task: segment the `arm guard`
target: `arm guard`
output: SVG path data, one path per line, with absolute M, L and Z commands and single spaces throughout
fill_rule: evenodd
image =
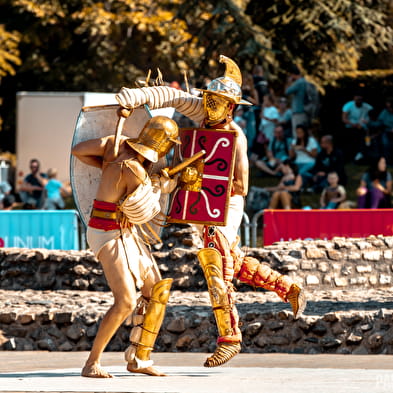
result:
M 158 86 L 156 87 L 147 87 L 131 89 L 123 87 L 116 96 L 116 99 L 122 107 L 132 109 L 147 104 L 150 109 L 157 109 L 165 107 L 172 107 L 187 117 L 199 123 L 204 119 L 205 115 L 201 98 L 192 95 L 186 92 L 166 86 Z
M 150 178 L 149 181 L 145 183 L 141 183 L 133 193 L 127 196 L 119 208 L 130 223 L 137 224 L 143 224 L 148 222 L 158 214 L 161 209 L 159 201 L 161 193 L 160 188 L 154 188 L 151 183 Z

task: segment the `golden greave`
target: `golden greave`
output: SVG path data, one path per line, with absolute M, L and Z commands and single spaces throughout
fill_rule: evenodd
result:
M 169 298 L 172 279 L 164 279 L 159 281 L 153 286 L 152 295 L 147 305 L 142 327 L 139 326 L 140 330 L 136 329 L 138 326 L 131 331 L 130 339 L 132 344 L 126 352 L 126 360 L 129 362 L 135 359 L 138 368 L 151 366 L 153 363 L 150 359 L 150 354 L 154 347 L 154 345 L 165 315 L 166 306 Z M 137 348 L 134 351 L 131 347 Z
M 214 248 L 203 248 L 198 253 L 198 259 L 205 275 L 211 302 L 217 325 L 219 336 L 219 342 L 241 342 L 241 334 L 238 328 L 238 315 L 231 296 L 232 291 L 232 287 L 230 283 L 226 283 L 223 278 L 222 257 L 219 251 Z

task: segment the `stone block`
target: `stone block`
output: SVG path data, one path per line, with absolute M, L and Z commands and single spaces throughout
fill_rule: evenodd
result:
M 34 321 L 36 316 L 34 313 L 28 313 L 19 315 L 18 314 L 17 321 L 18 322 L 22 324 L 28 324 Z
M 184 317 L 178 317 L 180 318 L 173 319 L 170 321 L 166 328 L 168 332 L 179 334 L 183 333 L 186 329 L 186 326 Z
M 379 250 L 376 250 L 372 251 L 365 251 L 362 253 L 363 257 L 364 260 L 369 261 L 379 261 L 381 258 L 381 253 Z
M 351 248 L 351 245 L 347 242 L 346 238 L 340 237 L 334 237 L 332 240 L 336 249 L 340 249 Z
M 303 257 L 303 251 L 301 250 L 290 250 L 288 255 L 294 258 L 298 259 L 302 259 Z
M 347 255 L 347 260 L 352 261 L 360 261 L 362 256 L 360 252 L 354 251 L 349 251 Z
M 368 242 L 360 240 L 359 240 L 355 242 L 355 244 L 360 250 L 364 250 L 372 247 L 370 245 Z
M 298 266 L 296 264 L 288 263 L 284 263 L 286 264 L 282 265 L 281 269 L 284 271 L 288 272 L 292 271 L 296 271 L 298 270 Z
M 335 285 L 338 287 L 344 287 L 348 286 L 348 280 L 346 278 L 342 277 L 335 277 L 334 280 Z
M 384 250 L 383 252 L 383 256 L 386 261 L 391 261 L 393 258 L 393 254 L 392 250 Z
M 74 316 L 72 312 L 57 312 L 56 314 L 55 312 L 54 319 L 55 323 L 61 324 L 65 324 L 72 323 L 74 319 Z
M 247 335 L 251 337 L 256 335 L 259 333 L 263 326 L 261 322 L 253 322 L 255 323 L 251 323 L 246 326 L 245 331 L 246 335 Z
M 381 332 L 377 332 L 371 335 L 367 338 L 367 342 L 370 348 L 372 349 L 376 349 L 381 347 L 383 343 L 383 335 Z
M 329 263 L 325 262 L 320 262 L 317 267 L 318 271 L 325 273 L 325 272 L 329 271 L 330 267 Z
M 320 282 L 318 277 L 314 275 L 307 275 L 306 278 L 306 285 L 319 285 Z
M 316 265 L 314 262 L 307 261 L 303 261 L 301 264 L 301 269 L 304 270 L 311 270 L 315 269 Z
M 349 282 L 351 286 L 352 285 L 363 285 L 367 283 L 368 281 L 369 280 L 365 277 L 352 277 Z
M 310 259 L 319 259 L 326 258 L 326 251 L 319 248 L 309 247 L 307 247 L 306 250 L 306 257 Z
M 343 259 L 343 255 L 342 252 L 336 250 L 330 249 L 326 251 L 329 259 L 338 261 Z
M 66 341 L 64 342 L 63 343 L 59 345 L 58 350 L 60 351 L 64 351 L 66 352 L 71 351 L 73 350 L 73 346 L 70 342 Z
M 179 337 L 177 341 L 176 342 L 176 348 L 182 349 L 187 348 L 196 337 L 194 335 L 186 334 L 186 335 Z
M 324 275 L 323 278 L 323 284 L 328 285 L 332 285 L 332 283 L 333 277 L 330 275 Z
M 372 269 L 371 265 L 357 265 L 356 267 L 356 271 L 361 274 L 365 273 L 369 273 L 373 270 Z
M 89 274 L 89 270 L 82 264 L 78 264 L 74 266 L 72 270 L 74 271 L 74 273 L 80 276 L 84 276 Z
M 381 274 L 379 278 L 379 283 L 382 285 L 386 285 L 391 284 L 392 280 L 392 277 L 389 275 L 387 275 Z
M 56 346 L 55 342 L 50 338 L 43 338 L 37 342 L 37 347 L 42 350 L 54 351 L 57 349 Z
M 325 314 L 322 318 L 323 320 L 329 322 L 337 322 L 339 319 L 338 314 L 335 312 Z
M 327 337 L 322 338 L 320 342 L 321 345 L 325 348 L 332 348 L 340 346 L 342 343 L 342 341 L 334 337 L 329 336 L 325 336 Z
M 16 321 L 17 317 L 17 314 L 14 312 L 2 312 L 4 313 L 0 313 L 0 323 L 9 324 L 10 324 Z
M 386 236 L 388 237 L 384 237 L 384 240 L 385 244 L 389 247 L 387 248 L 393 249 L 393 236 Z
M 76 341 L 80 339 L 85 333 L 86 330 L 85 327 L 77 323 L 70 326 L 66 331 L 66 336 L 72 340 Z
M 378 277 L 376 276 L 372 276 L 370 277 L 369 278 L 369 283 L 374 286 L 375 285 L 377 285 L 378 281 Z
M 328 330 L 326 323 L 322 322 L 324 321 L 319 320 L 312 328 L 311 331 L 315 334 L 319 336 L 322 336 L 326 334 Z
M 346 341 L 349 344 L 359 344 L 363 339 L 363 337 L 352 332 L 347 338 Z
M 348 329 L 344 327 L 341 323 L 338 322 L 334 324 L 331 329 L 332 333 L 337 336 L 347 333 Z

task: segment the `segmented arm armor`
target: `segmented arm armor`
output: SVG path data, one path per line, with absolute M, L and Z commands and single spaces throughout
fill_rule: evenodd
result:
M 202 122 L 205 116 L 202 101 L 202 99 L 183 91 L 166 86 L 157 86 L 155 87 L 150 87 L 136 88 L 132 89 L 123 87 L 116 96 L 116 99 L 121 106 L 128 109 L 132 109 L 140 106 L 146 104 L 148 105 L 150 109 L 157 109 L 165 107 L 172 107 L 190 119 L 198 123 Z

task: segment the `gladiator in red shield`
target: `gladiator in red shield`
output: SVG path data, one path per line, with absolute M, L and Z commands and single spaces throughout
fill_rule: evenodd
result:
M 179 186 L 173 194 L 168 221 L 170 223 L 192 223 L 208 225 L 226 225 L 229 200 L 231 193 L 237 131 L 231 130 L 196 128 L 185 128 L 180 130 L 180 138 L 182 143 L 177 154 L 177 161 L 182 162 L 200 152 L 206 151 L 202 157 L 183 169 L 180 175 Z

